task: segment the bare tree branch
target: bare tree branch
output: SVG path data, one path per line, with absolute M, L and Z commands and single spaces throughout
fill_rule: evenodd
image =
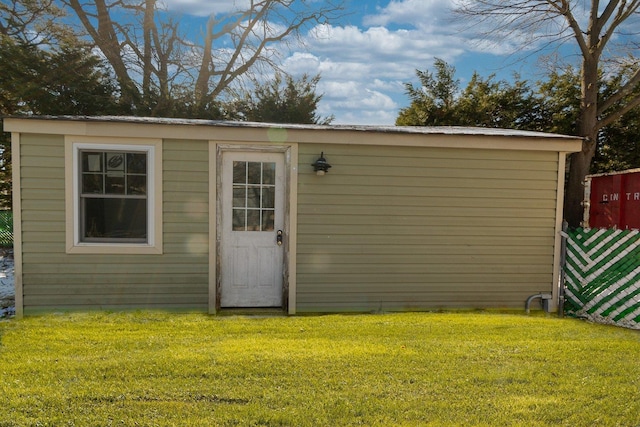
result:
M 587 173 L 596 150 L 599 130 L 617 120 L 624 114 L 640 105 L 640 96 L 632 96 L 640 83 L 640 67 L 637 63 L 633 65 L 631 77 L 618 91 L 601 100 L 601 78 L 600 69 L 604 64 L 603 56 L 624 56 L 609 44 L 617 37 L 623 37 L 628 46 L 637 46 L 638 32 L 624 33 L 619 29 L 639 12 L 640 0 L 609 0 L 603 6 L 599 0 L 460 0 L 464 2 L 456 10 L 462 17 L 487 24 L 492 23 L 491 31 L 495 31 L 497 36 L 510 32 L 522 32 L 529 35 L 530 41 L 535 42 L 550 38 L 559 44 L 563 34 L 563 28 L 571 31 L 573 40 L 581 55 L 581 109 L 575 133 L 585 138 L 582 151 L 572 156 L 565 205 L 565 213 L 571 226 L 578 226 L 581 217 L 582 181 Z M 560 29 L 551 31 L 545 25 L 550 22 L 561 25 Z M 580 6 L 589 13 L 586 17 L 578 15 Z M 492 36 L 485 33 L 487 39 Z
M 0 35 L 10 37 L 32 45 L 43 45 L 63 42 L 68 38 L 72 38 L 72 33 L 63 25 L 59 24 L 59 20 L 65 16 L 64 11 L 56 5 L 55 0 L 32 0 L 28 1 L 16 0 L 5 0 L 0 3 Z
M 637 11 L 640 4 L 640 0 L 635 0 L 626 5 L 627 2 L 623 0 L 622 5 L 619 6 L 615 17 L 607 29 L 601 37 L 598 43 L 599 47 L 600 54 L 621 25 Z M 619 1 L 612 1 L 607 6 L 604 12 L 598 20 L 599 25 L 597 33 L 599 34 L 604 28 L 612 15 L 615 8 L 619 3 Z M 607 13 L 608 9 L 612 9 L 610 13 Z
M 598 123 L 599 129 L 603 128 L 610 125 L 614 123 L 627 113 L 640 106 L 640 93 L 625 103 L 622 107 L 618 109 L 613 113 L 601 118 Z
M 82 23 L 85 29 L 96 45 L 101 51 L 113 69 L 118 80 L 121 86 L 122 94 L 126 98 L 126 102 L 135 102 L 134 99 L 140 96 L 133 79 L 129 74 L 128 69 L 123 58 L 122 46 L 115 28 L 117 28 L 111 18 L 109 6 L 102 0 L 92 0 L 96 11 L 93 15 L 86 4 L 82 4 L 79 0 L 66 0 L 68 4 Z M 92 22 L 92 18 L 97 19 L 98 23 L 97 28 Z
M 226 17 L 223 25 L 217 27 L 218 21 L 211 17 L 207 25 L 207 31 L 204 46 L 204 53 L 196 85 L 196 93 L 210 97 L 216 97 L 226 90 L 233 81 L 245 74 L 258 63 L 274 65 L 266 54 L 268 47 L 299 33 L 306 25 L 322 23 L 334 18 L 342 11 L 342 4 L 325 1 L 322 8 L 312 8 L 308 6 L 303 10 L 296 10 L 296 6 L 312 4 L 304 1 L 282 0 L 260 0 L 251 2 L 251 8 L 239 11 L 230 19 Z M 220 67 L 216 67 L 214 62 L 213 51 L 214 42 L 228 37 L 234 42 L 233 51 Z M 287 22 L 285 26 L 273 24 Z
M 104 0 L 61 0 L 67 3 L 72 11 L 77 15 L 86 32 L 110 63 L 121 85 L 131 93 L 131 102 L 157 97 L 159 102 L 170 101 L 173 96 L 188 96 L 189 91 L 196 104 L 204 104 L 221 95 L 236 81 L 255 67 L 262 65 L 277 68 L 270 47 L 287 40 L 311 25 L 326 22 L 338 16 L 342 10 L 342 0 L 332 0 L 321 2 L 313 0 L 249 0 L 249 6 L 224 16 L 212 14 L 206 25 L 206 30 L 201 45 L 184 37 L 180 32 L 179 21 L 171 19 L 171 14 L 164 10 L 161 18 L 159 0 L 118 0 L 109 4 Z M 122 10 L 128 11 L 130 15 L 123 17 Z M 231 49 L 225 47 L 229 42 L 233 43 Z M 216 43 L 224 47 L 216 48 Z M 120 14 L 115 15 L 116 7 Z
M 602 116 L 606 111 L 621 101 L 630 94 L 637 88 L 640 83 L 640 67 L 638 67 L 627 83 L 622 86 L 619 91 L 614 94 L 600 104 L 598 110 L 598 116 Z M 625 113 L 620 114 L 615 111 L 607 115 L 612 115 L 612 114 L 620 116 Z

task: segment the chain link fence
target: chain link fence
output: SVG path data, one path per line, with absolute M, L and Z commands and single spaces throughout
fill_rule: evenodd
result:
M 5 210 L 7 211 L 0 211 L 0 247 L 9 247 L 13 246 L 13 216 L 12 211 Z
M 640 330 L 640 231 L 635 230 L 593 229 L 576 229 L 568 232 L 567 251 L 565 267 L 565 312 L 569 315 L 591 319 L 595 322 L 613 324 Z

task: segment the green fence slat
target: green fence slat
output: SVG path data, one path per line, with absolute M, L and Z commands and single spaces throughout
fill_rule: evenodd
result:
M 578 228 L 568 231 L 566 259 L 564 268 L 566 293 L 565 310 L 568 315 L 591 315 L 609 319 L 615 322 L 623 322 L 627 325 L 632 324 L 639 326 L 640 314 L 637 314 L 640 309 L 640 254 L 640 232 L 635 230 L 587 229 Z
M 635 312 L 640 306 L 640 300 L 631 305 L 627 308 L 620 312 L 618 315 L 614 316 L 614 320 L 617 321 L 621 320 Z M 629 294 L 625 299 L 626 303 L 628 303 L 634 298 L 640 295 L 640 288 Z M 611 313 L 611 312 L 606 315 L 608 317 Z M 624 305 L 622 303 L 619 307 Z M 611 310 L 614 311 L 616 310 Z
M 622 298 L 615 302 L 608 304 L 610 301 L 614 300 L 619 297 L 620 293 L 625 289 L 634 287 L 634 286 L 638 279 L 638 276 L 635 276 L 635 281 L 633 283 L 631 278 L 629 282 L 623 287 L 618 287 L 615 291 L 602 298 L 599 302 L 587 310 L 588 313 L 593 314 L 598 314 L 604 317 L 608 317 L 611 312 L 623 305 L 628 301 L 628 298 Z M 603 308 L 606 304 L 610 308 Z

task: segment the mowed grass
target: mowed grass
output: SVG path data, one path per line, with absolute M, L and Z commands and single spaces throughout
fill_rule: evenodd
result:
M 114 313 L 50 314 L 0 323 L 0 426 L 96 426 L 119 425 L 164 426 L 253 425 L 276 426 L 350 426 L 497 425 L 640 426 L 640 334 L 636 331 L 545 316 L 496 313 L 431 313 L 281 317 L 213 317 L 201 314 L 173 314 L 152 312 Z

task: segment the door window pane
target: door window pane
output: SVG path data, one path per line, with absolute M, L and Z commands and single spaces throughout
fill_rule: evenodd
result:
M 274 229 L 275 211 L 271 210 L 263 210 L 262 213 L 262 231 L 273 231 Z
M 233 164 L 233 183 L 246 184 L 246 162 L 234 161 Z
M 244 186 L 239 186 L 235 185 L 233 189 L 233 208 L 245 208 L 246 206 L 246 187 Z
M 233 217 L 232 226 L 234 231 L 272 231 L 274 227 L 275 205 L 275 180 L 276 166 L 275 162 L 251 162 L 233 161 Z
M 245 231 L 246 227 L 246 209 L 233 209 L 232 227 L 233 231 Z
M 248 184 L 261 184 L 262 178 L 262 163 L 256 162 L 248 162 L 248 166 L 247 181 Z
M 261 231 L 261 225 L 260 210 L 248 210 L 247 213 L 247 226 L 246 231 Z
M 275 207 L 275 187 L 263 187 L 262 190 L 262 208 L 267 208 L 271 209 Z
M 275 163 L 263 163 L 263 176 L 262 183 L 266 185 L 275 185 Z
M 247 191 L 247 208 L 261 208 L 260 191 L 260 186 L 248 186 Z

